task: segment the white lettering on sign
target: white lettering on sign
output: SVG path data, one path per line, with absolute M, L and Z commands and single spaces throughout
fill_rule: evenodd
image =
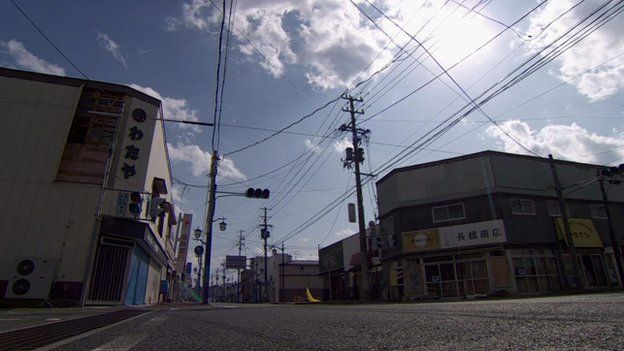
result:
M 492 221 L 487 221 L 454 226 L 451 226 L 438 228 L 441 247 L 458 247 L 498 243 L 506 242 L 506 235 L 503 222 L 502 220 L 494 220 Z

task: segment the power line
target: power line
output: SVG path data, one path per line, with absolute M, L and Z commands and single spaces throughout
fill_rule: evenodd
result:
M 434 56 L 430 53 L 428 49 L 421 44 L 419 40 L 409 33 L 377 7 L 368 0 L 365 0 L 369 5 L 385 18 L 398 28 L 405 34 L 410 37 L 418 44 L 444 73 L 462 92 L 479 111 L 504 134 L 515 143 L 530 153 L 536 156 L 541 156 L 534 151 L 530 149 L 521 143 L 502 127 L 486 113 L 452 76 L 447 69 L 444 68 Z M 374 20 L 368 15 L 364 14 L 370 21 L 374 22 Z M 350 0 L 353 5 L 360 9 L 352 0 Z
M 16 2 L 15 0 L 10 0 L 11 2 L 18 10 L 31 24 L 44 38 L 70 65 L 86 79 L 90 81 L 91 79 L 70 60 L 69 57 L 64 54 L 60 48 L 53 43 L 53 42 L 44 32 L 25 12 Z
M 274 70 L 276 69 L 272 62 L 256 47 L 253 43 L 236 25 L 232 23 L 232 27 L 242 36 L 258 55 Z M 298 93 L 307 98 L 310 98 L 302 91 L 290 80 L 286 79 L 287 81 Z M 213 0 L 209 0 L 215 8 L 219 11 L 224 15 L 224 10 L 220 9 L 214 2 Z

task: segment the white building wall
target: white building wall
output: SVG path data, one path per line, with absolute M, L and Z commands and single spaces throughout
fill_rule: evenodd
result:
M 99 190 L 97 186 L 54 182 L 67 137 L 81 92 L 81 87 L 66 86 L 4 77 L 0 77 L 0 150 L 0 191 L 5 198 L 0 205 L 0 222 L 3 228 L 0 232 L 0 280 L 7 280 L 12 272 L 15 257 L 51 258 L 58 262 L 58 280 L 80 281 L 85 268 L 88 242 L 92 233 Z

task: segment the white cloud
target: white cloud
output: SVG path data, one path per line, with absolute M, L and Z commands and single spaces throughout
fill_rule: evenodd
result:
M 306 238 L 300 238 L 299 241 L 306 244 L 310 243 L 310 240 Z
M 533 130 L 527 123 L 517 120 L 511 120 L 499 124 L 503 128 L 522 144 L 541 155 L 546 155 L 551 153 L 556 157 L 578 162 L 582 162 L 603 164 L 624 159 L 624 135 L 610 136 L 602 136 L 587 130 L 574 123 L 570 125 L 558 125 L 554 124 L 548 125 L 539 130 Z M 496 138 L 503 149 L 508 152 L 527 154 L 525 150 L 507 137 L 495 126 L 489 126 L 484 133 L 488 136 Z
M 97 32 L 97 38 L 99 45 L 109 51 L 117 61 L 121 62 L 124 67 L 127 68 L 127 64 L 125 58 L 121 52 L 121 48 L 116 42 L 112 40 L 108 34 L 100 32 Z
M 343 139 L 339 141 L 334 143 L 334 147 L 335 151 L 341 153 L 345 152 L 345 149 L 349 147 L 353 148 L 353 143 L 346 137 L 343 138 Z
M 311 140 L 307 139 L 304 142 L 306 148 L 314 152 L 319 152 L 321 151 L 321 147 L 318 145 L 313 143 Z
M 129 84 L 129 86 L 146 94 L 156 98 L 162 101 L 163 107 L 164 118 L 169 119 L 189 121 L 199 121 L 199 118 L 197 117 L 198 111 L 190 107 L 187 100 L 163 96 L 151 87 L 146 87 L 136 84 Z M 180 123 L 176 123 L 176 127 L 183 129 L 189 129 L 200 133 L 201 127 L 194 125 L 189 125 Z
M 340 0 L 271 0 L 259 2 L 254 0 L 240 0 L 237 5 L 235 25 L 238 30 L 233 30 L 234 37 L 238 39 L 238 49 L 245 55 L 255 60 L 268 72 L 276 77 L 283 75 L 288 65 L 297 64 L 304 69 L 305 76 L 310 84 L 321 89 L 328 89 L 345 86 L 355 78 L 381 50 L 385 44 L 386 39 L 379 31 L 364 22 L 357 11 L 349 2 Z M 167 30 L 174 30 L 182 26 L 199 30 L 216 29 L 220 22 L 220 12 L 212 8 L 210 0 L 191 0 L 182 5 L 182 13 L 180 17 L 167 17 L 165 21 Z M 384 51 L 378 61 L 366 70 L 371 73 L 390 60 L 390 52 Z M 266 61 L 255 52 L 254 47 L 266 57 Z M 253 47 L 247 40 L 252 41 Z
M 601 28 L 560 56 L 557 60 L 559 67 L 555 75 L 562 80 L 566 81 L 622 53 L 624 49 L 624 22 L 622 18 L 616 17 L 610 24 Z M 578 78 L 569 83 L 577 88 L 578 92 L 586 96 L 592 101 L 603 100 L 624 88 L 624 56 L 620 56 L 606 64 L 589 72 L 583 74 Z M 554 22 L 550 27 L 534 40 L 528 43 L 531 52 L 535 52 L 551 42 L 564 33 L 592 10 L 603 2 L 592 0 L 578 7 L 569 14 Z M 539 33 L 543 27 L 571 7 L 577 1 L 567 0 L 560 0 L 548 3 L 544 8 L 531 18 L 527 33 Z
M 172 187 L 171 191 L 174 202 L 179 206 L 181 203 L 185 202 L 183 197 L 185 190 L 182 186 L 176 183 L 172 185 Z
M 335 234 L 337 237 L 341 237 L 342 238 L 350 236 L 356 233 L 352 230 L 350 229 L 344 229 L 339 231 L 338 230 Z
M 15 39 L 12 39 L 7 42 L 0 41 L 0 44 L 15 61 L 15 64 L 20 68 L 42 73 L 64 76 L 67 74 L 64 69 L 58 65 L 52 64 L 38 57 L 26 49 L 23 43 Z
M 176 162 L 185 162 L 190 163 L 192 174 L 196 177 L 205 176 L 209 173 L 211 154 L 208 152 L 203 150 L 197 145 L 179 143 L 175 145 L 168 144 L 168 149 L 171 159 Z M 218 173 L 218 178 L 225 178 L 229 180 L 238 181 L 246 180 L 246 176 L 237 168 L 232 160 L 227 158 L 222 158 L 219 164 Z

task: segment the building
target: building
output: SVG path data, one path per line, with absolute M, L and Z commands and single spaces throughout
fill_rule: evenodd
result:
M 178 218 L 178 233 L 175 247 L 176 257 L 175 269 L 174 273 L 172 294 L 171 295 L 172 299 L 177 301 L 186 297 L 187 293 L 184 288 L 185 288 L 186 281 L 191 271 L 187 264 L 188 249 L 190 240 L 190 236 L 192 221 L 192 214 L 180 214 Z
M 286 253 L 277 253 L 277 249 L 272 249 L 272 255 L 267 258 L 267 279 L 265 284 L 264 271 L 264 256 L 255 257 L 250 259 L 250 269 L 242 272 L 241 281 L 243 296 L 243 302 L 267 302 L 276 303 L 293 302 L 298 298 L 305 299 L 307 287 L 316 298 L 322 296 L 323 290 L 322 285 L 322 281 L 318 275 L 319 267 L 318 261 L 314 260 L 294 260 L 291 255 Z
M 549 159 L 490 151 L 396 169 L 377 182 L 381 230 L 383 243 L 381 256 L 385 278 L 389 283 L 386 294 L 390 300 L 414 300 L 426 298 L 451 298 L 516 294 L 546 294 L 568 289 L 605 289 L 620 286 L 600 188 L 596 179 L 603 166 L 555 160 L 553 164 L 565 196 L 579 271 L 577 275 L 572 259 L 572 246 L 567 243 L 551 165 Z M 621 244 L 624 228 L 624 185 L 611 184 L 607 190 L 615 233 Z
M 44 301 L 52 305 L 111 304 L 152 304 L 158 301 L 161 281 L 170 279 L 174 268 L 176 221 L 171 193 L 171 173 L 168 155 L 160 101 L 139 91 L 121 85 L 0 68 L 0 145 L 2 152 L 0 175 L 0 190 L 5 197 L 0 209 L 0 221 L 4 227 L 0 235 L 0 304 L 15 304 L 30 301 Z
M 352 300 L 359 300 L 361 281 L 361 259 L 359 235 L 357 233 L 323 248 L 319 248 L 319 275 L 323 282 L 323 300 L 333 300 L 337 301 Z M 370 300 L 382 300 L 383 284 L 384 284 L 381 264 L 379 253 L 381 242 L 375 222 L 371 221 L 366 231 L 369 269 Z

